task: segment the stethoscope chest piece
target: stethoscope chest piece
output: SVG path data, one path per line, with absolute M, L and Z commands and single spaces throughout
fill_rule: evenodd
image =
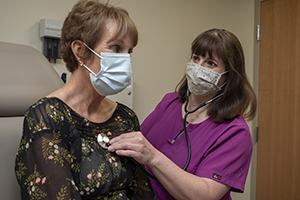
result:
M 101 147 L 106 149 L 108 148 L 110 144 L 109 143 L 110 139 L 103 133 L 99 133 L 101 134 L 98 134 L 97 139 L 98 142 Z

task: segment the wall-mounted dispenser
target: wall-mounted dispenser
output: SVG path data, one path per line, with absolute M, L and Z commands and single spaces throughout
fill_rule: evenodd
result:
M 46 58 L 51 62 L 52 59 L 55 64 L 56 60 L 56 59 L 60 59 L 60 45 L 61 29 L 63 25 L 63 21 L 56 20 L 52 19 L 41 19 L 40 22 L 40 36 L 43 40 L 43 53 Z

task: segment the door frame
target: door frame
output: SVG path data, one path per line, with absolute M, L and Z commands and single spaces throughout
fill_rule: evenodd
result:
M 257 29 L 259 25 L 260 27 L 260 18 L 261 2 L 267 1 L 269 0 L 255 0 L 255 10 L 254 29 L 256 38 L 254 40 L 254 50 L 253 55 L 254 53 L 254 58 L 253 65 L 254 63 L 253 70 L 253 88 L 257 96 L 257 102 L 259 98 L 259 65 L 260 43 L 258 40 Z M 256 179 L 257 171 L 257 141 L 258 121 L 258 107 L 256 116 L 253 120 L 252 125 L 252 130 L 254 130 L 253 139 L 253 150 L 251 166 L 250 170 L 251 174 L 250 193 L 250 199 L 252 200 L 256 200 L 256 185 L 257 177 Z M 258 106 L 259 108 L 259 103 Z

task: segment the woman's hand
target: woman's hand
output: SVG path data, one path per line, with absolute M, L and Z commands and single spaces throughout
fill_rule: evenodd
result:
M 126 133 L 114 138 L 110 140 L 110 145 L 108 148 L 109 151 L 114 152 L 119 155 L 122 156 L 132 157 L 133 158 L 138 162 L 142 164 L 150 166 L 154 164 L 157 153 L 157 151 L 148 141 L 143 135 L 141 132 L 132 132 L 130 133 Z
M 219 199 L 231 188 L 228 186 L 208 178 L 202 178 L 189 173 L 185 171 L 180 168 L 163 154 L 161 153 L 148 142 L 141 132 L 132 132 L 130 133 L 126 133 L 112 139 L 108 148 L 109 151 L 115 151 L 118 155 L 130 157 L 134 158 L 136 161 L 149 167 L 154 175 L 158 180 L 173 197 L 177 199 Z

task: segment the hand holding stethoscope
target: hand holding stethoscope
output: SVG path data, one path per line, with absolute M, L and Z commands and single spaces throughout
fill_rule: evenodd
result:
M 153 159 L 155 159 L 155 155 L 160 152 L 151 145 L 141 132 L 133 132 L 131 133 L 122 134 L 119 136 L 114 138 L 109 141 L 109 140 L 104 141 L 107 138 L 103 138 L 103 144 L 109 151 L 115 151 L 118 155 L 125 156 L 133 158 L 132 160 L 140 167 L 139 163 L 147 165 L 152 162 L 154 162 Z M 186 138 L 188 150 L 188 154 L 186 162 L 182 170 L 186 170 L 189 164 L 191 156 L 191 147 L 188 134 L 186 129 L 187 125 L 187 116 L 192 113 L 196 112 L 197 110 L 218 98 L 224 94 L 222 93 L 203 103 L 198 106 L 198 107 L 191 111 L 187 111 L 187 106 L 189 102 L 189 95 L 187 92 L 187 98 L 186 103 L 184 108 L 185 112 L 184 120 L 183 125 L 183 129 Z M 141 168 L 150 178 L 157 179 L 151 175 L 142 167 Z M 174 140 L 170 142 L 176 142 Z M 179 134 L 183 133 L 181 131 Z M 177 135 L 175 139 L 179 136 Z
M 153 147 L 143 135 L 141 132 L 130 132 L 132 133 L 121 134 L 120 136 L 113 138 L 109 141 L 109 145 L 104 146 L 108 146 L 108 150 L 117 154 L 121 156 L 124 156 L 132 158 L 132 161 L 145 173 L 151 178 L 157 180 L 155 177 L 148 173 L 145 169 L 141 164 L 148 165 L 153 162 L 155 158 L 157 153 L 160 153 L 157 149 Z

